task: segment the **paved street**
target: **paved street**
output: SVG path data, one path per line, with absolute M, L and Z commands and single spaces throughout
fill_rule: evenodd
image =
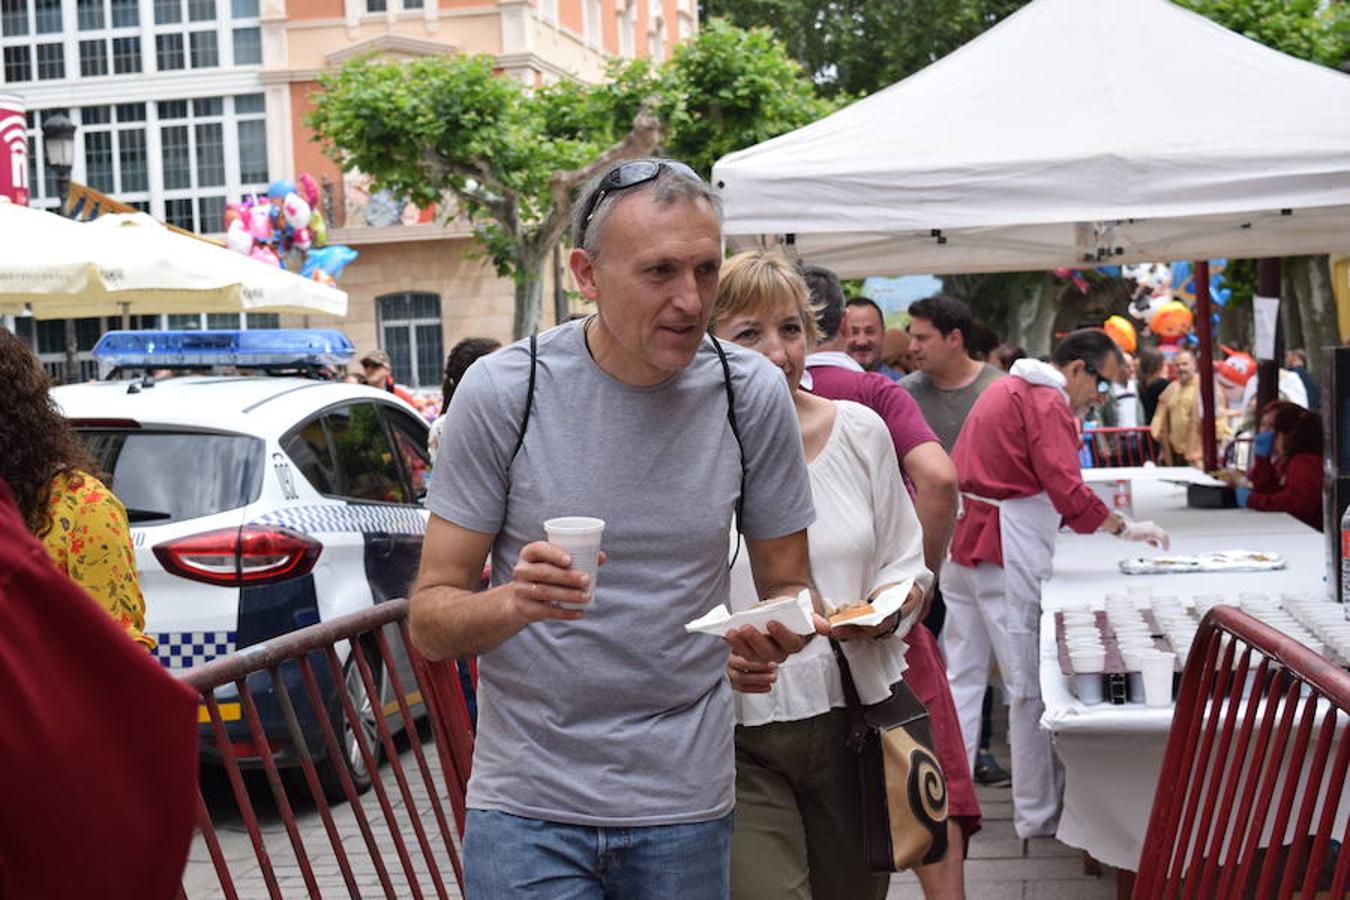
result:
M 973 839 L 966 867 L 967 893 L 971 900 L 1108 900 L 1116 895 L 1112 870 L 1099 878 L 1085 874 L 1080 852 L 1048 839 L 1032 841 L 1026 858 L 1012 830 L 1010 788 L 980 788 L 979 793 L 984 812 L 984 829 Z M 250 844 L 222 779 L 208 778 L 205 785 L 208 804 L 219 823 L 219 836 L 242 900 L 269 897 Z M 260 772 L 248 779 L 278 883 L 286 899 L 309 896 L 283 826 Z M 320 816 L 310 802 L 298 807 L 298 821 L 323 897 L 347 897 L 340 869 L 329 847 Z M 354 876 L 363 897 L 383 896 L 353 812 L 345 802 L 334 809 L 334 822 L 351 857 Z M 194 843 L 184 881 L 191 900 L 212 900 L 223 897 L 200 835 Z M 413 896 L 380 813 L 374 790 L 362 797 L 378 843 L 384 852 L 395 897 Z M 424 860 L 408 822 L 406 805 L 387 764 L 382 771 L 392 807 L 403 827 L 413 865 L 428 897 L 438 896 L 427 878 Z M 415 805 L 428 828 L 433 847 L 440 843 L 413 754 L 405 751 L 402 755 Z M 923 897 L 914 875 L 903 873 L 895 876 L 887 900 L 919 900 Z M 458 897 L 450 864 L 444 853 L 436 855 L 450 897 Z M 1007 761 L 1007 747 L 999 742 L 994 749 L 1000 760 Z M 430 765 L 437 766 L 433 746 L 424 744 Z M 1003 730 L 1003 723 L 996 720 L 996 731 Z

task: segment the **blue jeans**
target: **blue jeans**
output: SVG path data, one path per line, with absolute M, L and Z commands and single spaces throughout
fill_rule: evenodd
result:
M 727 900 L 729 896 L 730 840 L 733 814 L 708 822 L 640 827 L 601 827 L 573 825 L 520 817 L 497 811 L 469 809 L 463 846 L 467 900 L 512 900 L 525 897 L 553 900 Z

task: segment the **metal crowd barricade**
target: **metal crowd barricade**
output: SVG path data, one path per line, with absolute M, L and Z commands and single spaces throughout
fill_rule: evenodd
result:
M 1344 846 L 1348 833 L 1336 833 L 1336 819 L 1343 812 L 1350 739 L 1345 733 L 1350 702 L 1350 672 L 1237 609 L 1219 606 L 1202 620 L 1183 677 L 1134 888 L 1134 898 L 1285 898 L 1344 897 L 1350 875 L 1350 854 Z
M 326 896 L 463 897 L 463 879 L 459 850 L 473 738 L 469 715 L 455 662 L 428 663 L 410 644 L 406 600 L 399 599 L 289 633 L 184 672 L 181 679 L 199 691 L 214 740 L 207 750 L 218 756 L 253 852 L 246 871 L 232 869 L 200 789 L 197 797 L 198 827 L 220 886 L 212 894 L 235 900 L 241 896 L 237 880 L 244 873 L 271 898 L 325 897 L 314 863 L 319 858 L 330 886 L 341 876 L 341 886 Z M 295 815 L 296 786 L 289 795 L 260 714 L 257 693 L 259 673 L 266 673 L 270 701 L 281 707 L 291 752 L 323 826 L 323 839 L 306 841 Z M 331 709 L 333 698 L 322 696 L 321 682 L 335 689 L 372 783 L 370 794 L 360 795 L 345 764 L 333 721 L 310 711 Z M 235 750 L 246 746 L 251 764 L 261 766 L 285 834 L 284 840 L 262 829 Z M 336 771 L 360 840 L 339 831 L 315 766 L 319 742 Z M 374 747 L 359 712 L 345 688 L 340 648 L 354 662 L 367 698 L 382 698 L 374 703 Z M 231 684 L 238 691 L 239 716 L 248 725 L 249 741 L 230 736 L 215 689 Z M 440 767 L 430 765 L 412 710 L 422 706 Z M 412 766 L 398 752 L 390 718 L 402 725 Z M 397 664 L 403 658 L 410 664 L 414 683 L 409 683 Z M 300 697 L 292 697 L 287 684 L 304 686 Z M 380 748 L 387 762 L 384 774 L 376 765 Z M 385 684 L 394 699 L 383 703 Z M 307 716 L 311 726 L 307 734 L 300 721 Z M 373 795 L 375 810 L 365 806 Z
M 1094 427 L 1083 432 L 1083 441 L 1093 468 L 1141 466 L 1148 462 L 1160 462 L 1159 448 L 1148 427 Z

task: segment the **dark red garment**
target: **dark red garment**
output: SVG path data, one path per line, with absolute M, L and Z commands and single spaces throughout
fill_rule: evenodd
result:
M 856 372 L 834 365 L 811 365 L 809 369 L 812 381 L 810 392 L 825 399 L 854 401 L 867 406 L 880 415 L 891 435 L 897 456 L 903 466 L 904 456 L 921 443 L 939 440 L 924 418 L 921 409 L 910 393 L 885 376 L 872 372 Z
M 1322 528 L 1322 457 L 1318 454 L 1307 453 L 1294 456 L 1286 461 L 1279 472 L 1268 457 L 1257 457 L 1249 476 L 1253 489 L 1247 500 L 1248 508 L 1264 511 L 1287 512 L 1320 532 Z
M 1034 385 L 1019 376 L 995 380 L 976 401 L 963 426 L 952 454 L 963 493 L 992 500 L 1032 497 L 1044 491 L 1067 525 L 1078 533 L 1093 533 L 1106 520 L 1111 511 L 1083 481 L 1078 458 L 1079 435 L 1077 422 L 1063 393 L 1052 386 Z M 1003 566 L 1002 544 L 998 508 L 987 503 L 967 502 L 955 528 L 950 558 L 962 565 L 973 569 L 980 561 Z
M 4 723 L 0 733 L 0 900 L 166 900 L 176 895 L 193 831 L 197 790 L 197 693 L 172 677 L 71 580 L 53 566 L 44 548 L 27 530 L 7 488 L 0 483 L 0 711 Z
M 957 713 L 946 674 L 946 666 L 937 640 L 925 625 L 918 623 L 904 637 L 909 649 L 906 655 L 907 668 L 902 678 L 928 710 L 934 748 L 942 765 L 948 793 L 948 815 L 958 823 L 967 839 L 981 828 L 982 811 L 974 787 Z

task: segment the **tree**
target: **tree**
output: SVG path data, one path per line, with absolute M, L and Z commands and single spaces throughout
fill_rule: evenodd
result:
M 871 93 L 902 79 L 950 53 L 1025 4 L 1028 0 L 705 0 L 701 5 L 701 17 L 723 16 L 740 27 L 771 27 L 786 44 L 792 57 L 805 64 L 826 96 L 857 96 Z
M 381 187 L 421 204 L 435 203 L 450 193 L 469 220 L 499 275 L 515 279 L 514 332 L 517 338 L 536 332 L 540 318 L 545 265 L 564 234 L 581 185 L 619 161 L 665 150 L 707 173 L 716 157 L 808 123 L 832 107 L 816 97 L 810 80 L 766 29 L 747 31 L 715 21 L 658 68 L 641 59 L 614 64 L 604 84 L 588 85 L 568 80 L 534 90 L 496 73 L 490 56 L 427 58 L 405 63 L 360 59 L 324 79 L 308 124 L 345 170 L 360 169 Z

